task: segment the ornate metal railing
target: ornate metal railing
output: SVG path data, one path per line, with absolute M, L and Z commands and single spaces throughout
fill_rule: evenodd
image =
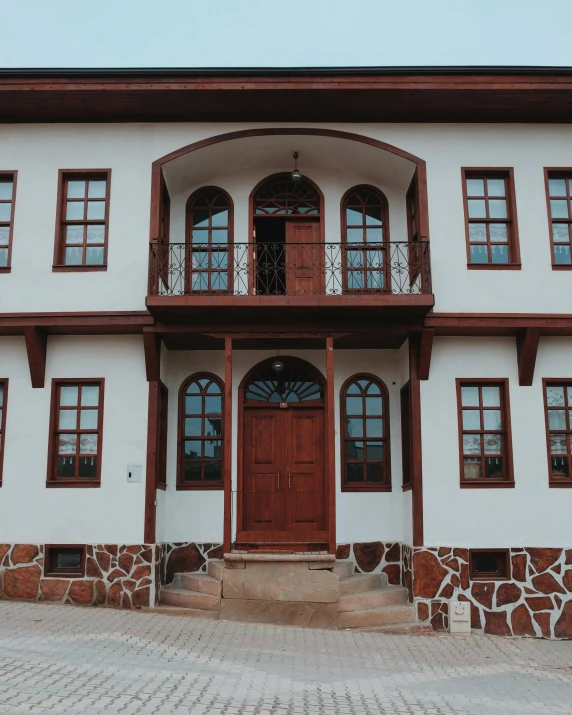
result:
M 395 242 L 359 244 L 355 243 L 240 243 L 226 244 L 150 243 L 150 295 L 159 296 L 225 295 L 246 296 L 293 296 L 358 294 L 365 295 L 380 293 L 399 295 L 416 295 L 432 293 L 429 251 L 429 242 Z

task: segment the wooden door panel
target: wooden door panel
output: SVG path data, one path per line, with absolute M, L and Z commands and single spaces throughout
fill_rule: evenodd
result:
M 304 223 L 296 221 L 286 222 L 286 254 L 285 258 L 286 278 L 286 295 L 312 295 L 320 293 L 325 279 L 323 275 L 324 270 L 323 261 L 324 248 L 320 243 L 320 227 L 318 222 Z

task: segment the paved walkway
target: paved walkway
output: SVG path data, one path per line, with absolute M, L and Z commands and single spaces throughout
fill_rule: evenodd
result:
M 9 602 L 0 602 L 0 713 L 140 715 L 215 714 L 243 715 L 364 714 L 430 713 L 434 715 L 508 715 L 558 713 L 572 714 L 572 643 L 480 637 L 423 636 L 417 637 L 251 625 L 101 609 Z

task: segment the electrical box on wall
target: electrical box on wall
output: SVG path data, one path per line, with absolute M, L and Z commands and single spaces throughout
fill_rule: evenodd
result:
M 127 482 L 132 483 L 140 483 L 142 476 L 142 465 L 127 465 Z
M 470 602 L 450 601 L 449 605 L 450 633 L 471 634 L 470 607 Z

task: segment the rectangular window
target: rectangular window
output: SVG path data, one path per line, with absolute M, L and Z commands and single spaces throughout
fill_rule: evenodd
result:
M 562 268 L 572 268 L 571 250 L 572 232 L 572 195 L 571 190 L 572 170 L 563 171 L 546 169 L 545 171 L 552 254 L 552 266 Z
M 16 190 L 16 172 L 8 172 L 0 171 L 0 272 L 5 272 L 10 270 L 11 262 L 11 251 Z
M 2 484 L 2 473 L 4 449 L 5 437 L 6 413 L 8 386 L 8 379 L 0 380 L 0 487 Z
M 471 580 L 506 580 L 510 578 L 509 549 L 469 549 L 469 575 Z
M 167 455 L 168 419 L 168 388 L 161 382 L 159 386 L 159 399 L 158 442 L 157 453 L 158 457 L 157 462 L 157 488 L 166 489 Z
M 411 452 L 412 448 L 411 431 L 411 406 L 410 383 L 408 382 L 400 389 L 401 419 L 402 459 L 402 485 L 404 490 L 411 488 Z
M 44 577 L 67 577 L 65 578 L 83 577 L 85 573 L 85 547 L 73 545 L 46 545 L 45 550 L 44 573 Z
M 544 380 L 544 389 L 549 468 L 549 481 L 552 486 L 572 486 L 572 449 L 571 445 L 572 435 L 572 381 L 548 381 Z
M 100 379 L 83 381 L 67 380 L 53 380 L 52 389 L 51 438 L 50 461 L 48 471 L 48 486 L 100 486 L 104 380 Z
M 477 381 L 457 380 L 459 431 L 460 435 L 461 487 L 514 486 L 509 417 L 508 380 L 483 380 Z
M 470 268 L 499 268 L 520 267 L 520 258 L 517 229 L 513 174 L 512 169 L 463 169 L 463 189 L 465 208 L 468 264 Z
M 64 270 L 98 270 L 105 269 L 107 262 L 107 244 L 109 209 L 110 170 L 90 171 L 60 172 L 57 231 L 54 268 Z

